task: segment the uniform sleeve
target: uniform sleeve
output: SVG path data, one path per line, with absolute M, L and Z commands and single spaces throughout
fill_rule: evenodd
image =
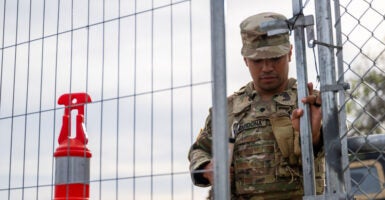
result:
M 201 130 L 196 140 L 192 145 L 189 151 L 188 158 L 190 162 L 190 170 L 192 181 L 195 185 L 203 187 L 206 187 L 210 185 L 208 180 L 203 177 L 202 172 L 198 171 L 201 170 L 211 161 L 212 157 L 211 147 L 212 145 L 211 119 L 211 114 L 207 117 L 204 129 Z

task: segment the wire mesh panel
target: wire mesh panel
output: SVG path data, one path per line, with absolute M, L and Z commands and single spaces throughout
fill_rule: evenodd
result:
M 204 20 L 198 13 L 208 14 L 209 6 L 205 1 L 176 0 L 172 1 L 154 1 L 86 0 L 76 1 L 62 0 L 56 1 L 34 0 L 1 0 L 0 5 L 1 48 L 0 95 L 0 199 L 53 199 L 55 190 L 55 170 L 56 164 L 53 155 L 58 145 L 58 137 L 62 125 L 63 105 L 58 105 L 57 101 L 61 94 L 83 92 L 90 94 L 92 102 L 85 105 L 85 124 L 88 134 L 88 147 L 92 154 L 90 161 L 90 199 L 201 199 L 206 193 L 205 189 L 193 188 L 188 170 L 187 151 L 194 138 L 193 130 L 199 130 L 196 119 L 203 119 L 210 103 L 211 91 L 209 48 L 209 22 Z M 71 125 L 72 131 L 70 137 L 76 137 L 76 111 L 72 111 Z
M 381 1 L 371 1 L 371 2 L 355 0 L 355 1 L 340 2 L 342 10 L 341 17 L 342 22 L 346 21 L 350 22 L 343 27 L 343 33 L 345 49 L 345 58 L 346 70 L 344 74 L 347 80 L 351 81 L 351 88 L 348 103 L 347 112 L 353 116 L 349 118 L 350 129 L 349 133 L 353 136 L 383 133 L 385 132 L 383 121 L 385 117 L 383 108 L 384 102 L 383 81 L 384 73 L 385 45 L 384 41 L 385 37 L 384 7 L 380 5 Z
M 343 60 L 343 70 L 339 70 L 339 78 L 350 84 L 350 89 L 346 91 L 345 98 L 341 112 L 346 112 L 347 123 L 347 130 L 339 135 L 343 137 L 349 137 L 348 150 L 350 161 L 349 166 L 345 166 L 346 171 L 350 166 L 351 182 L 351 188 L 348 192 L 348 198 L 352 198 L 353 194 L 356 198 L 363 199 L 381 199 L 385 198 L 384 179 L 384 157 L 383 153 L 385 145 L 384 141 L 385 125 L 385 116 L 384 112 L 385 98 L 384 90 L 385 66 L 385 15 L 384 17 L 385 9 L 384 2 L 376 0 L 367 1 L 363 0 L 349 0 L 351 1 L 340 0 L 337 5 L 340 10 L 340 17 L 337 16 L 336 21 L 341 23 L 342 28 Z

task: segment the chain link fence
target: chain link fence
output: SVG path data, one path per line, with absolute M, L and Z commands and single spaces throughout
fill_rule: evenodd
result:
M 385 117 L 384 112 L 384 95 L 385 58 L 385 27 L 384 16 L 385 8 L 381 5 L 376 5 L 380 1 L 364 1 L 357 0 L 353 1 L 340 2 L 341 12 L 341 21 L 343 25 L 342 31 L 344 50 L 344 58 L 345 70 L 341 75 L 351 84 L 351 88 L 346 96 L 346 106 L 348 118 L 349 131 L 348 136 L 358 136 L 385 133 L 384 122 Z
M 385 112 L 385 12 L 384 2 L 375 0 L 341 0 L 336 2 L 336 6 L 340 8 L 340 17 L 336 16 L 336 22 L 341 23 L 342 27 L 341 31 L 343 50 L 343 69 L 339 71 L 339 80 L 344 80 L 350 84 L 350 89 L 346 91 L 341 103 L 341 113 L 346 111 L 346 123 L 347 129 L 339 135 L 343 137 L 348 137 L 348 143 L 349 163 L 351 178 L 351 188 L 347 192 L 349 198 L 355 197 L 358 199 L 381 199 L 385 198 L 384 178 L 385 160 L 384 156 Z M 347 165 L 344 170 L 348 170 Z

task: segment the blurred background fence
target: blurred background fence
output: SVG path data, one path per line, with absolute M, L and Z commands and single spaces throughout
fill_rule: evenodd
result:
M 0 65 L 0 199 L 53 199 L 55 164 L 53 154 L 58 145 L 57 140 L 62 123 L 63 106 L 57 104 L 58 99 L 63 93 L 86 92 L 91 96 L 93 102 L 86 105 L 85 122 L 89 138 L 88 147 L 92 151 L 90 182 L 90 199 L 204 199 L 208 189 L 192 186 L 188 170 L 187 151 L 203 124 L 212 101 L 210 26 L 210 3 L 204 0 L 77 0 L 59 0 L 55 1 L 39 0 L 0 0 Z M 381 133 L 385 133 L 385 15 L 385 3 L 381 0 L 342 0 L 331 2 L 334 14 L 341 14 L 332 18 L 335 37 L 341 36 L 340 44 L 343 48 L 339 55 L 342 60 L 341 68 L 336 69 L 337 81 L 349 83 L 351 88 L 338 95 L 341 125 L 340 130 L 341 141 L 349 137 L 347 150 L 341 154 L 350 160 L 343 166 L 343 170 L 352 174 L 351 187 L 347 192 L 348 199 L 357 194 L 364 199 L 384 198 L 384 145 Z M 290 18 L 293 14 L 290 1 L 273 0 L 268 2 L 261 0 L 227 0 L 226 7 L 227 86 L 229 95 L 250 79 L 240 55 L 239 23 L 245 17 L 263 11 L 281 12 Z M 316 82 L 318 61 L 317 49 L 307 48 L 308 74 L 309 81 Z M 305 14 L 315 14 L 314 1 L 306 1 L 303 5 Z M 290 75 L 295 76 L 295 61 L 290 70 Z M 339 22 L 341 26 L 341 33 L 338 29 Z

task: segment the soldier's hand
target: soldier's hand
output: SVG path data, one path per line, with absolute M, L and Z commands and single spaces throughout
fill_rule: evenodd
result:
M 203 172 L 203 177 L 207 179 L 211 185 L 214 183 L 213 176 L 213 163 L 211 160 L 204 168 L 205 172 Z
M 213 175 L 213 162 L 211 161 L 203 168 L 205 171 L 202 176 L 207 179 L 210 183 L 212 186 L 214 182 Z M 230 170 L 230 182 L 233 181 L 234 171 L 234 169 L 231 165 Z
M 311 122 L 312 127 L 313 145 L 314 145 L 318 144 L 320 140 L 320 134 L 322 115 L 321 110 L 321 106 L 322 100 L 320 95 L 315 95 L 313 91 L 313 84 L 308 82 L 309 96 L 305 97 L 300 100 L 305 104 L 310 104 Z M 302 109 L 298 108 L 293 111 L 292 116 L 292 122 L 294 130 L 299 132 L 300 130 L 300 118 L 303 114 L 304 111 Z

